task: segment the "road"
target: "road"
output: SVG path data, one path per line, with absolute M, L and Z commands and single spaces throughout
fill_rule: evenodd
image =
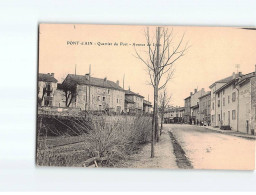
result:
M 196 169 L 220 169 L 243 170 L 251 170 L 255 169 L 255 140 L 249 140 L 247 139 L 219 133 L 213 131 L 206 128 L 192 125 L 178 124 L 164 124 L 164 131 L 170 131 L 172 136 L 170 141 L 175 145 L 175 141 L 182 148 L 185 153 L 185 155 L 193 168 Z M 178 157 L 176 154 L 176 158 Z

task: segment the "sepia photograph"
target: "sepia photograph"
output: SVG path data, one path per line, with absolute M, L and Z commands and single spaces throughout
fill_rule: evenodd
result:
M 37 86 L 36 163 L 39 166 L 101 168 L 135 168 L 158 169 L 198 169 L 255 170 L 256 124 L 256 64 L 255 60 L 256 46 L 256 28 L 191 26 L 102 25 L 82 24 L 53 24 L 41 23 L 38 28 L 38 65 Z

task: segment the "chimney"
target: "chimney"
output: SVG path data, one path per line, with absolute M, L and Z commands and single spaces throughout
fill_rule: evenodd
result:
M 241 77 L 242 76 L 242 72 L 239 72 L 239 75 L 237 76 Z
M 119 87 L 119 80 L 117 80 L 116 83 Z
M 54 73 L 49 74 L 53 77 L 54 77 Z
M 86 75 L 85 73 L 85 77 L 88 81 L 89 80 L 89 76 L 90 78 L 89 73 L 87 73 Z
M 192 94 L 194 93 L 190 92 L 190 96 L 194 95 Z
M 255 66 L 255 70 L 254 74 L 256 75 L 256 63 Z
M 197 93 L 197 89 L 194 89 L 194 93 Z
M 234 80 L 236 76 L 235 72 L 233 72 L 232 77 Z

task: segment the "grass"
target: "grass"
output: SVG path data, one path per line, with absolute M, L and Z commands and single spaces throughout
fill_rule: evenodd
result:
M 151 128 L 151 118 L 147 116 L 94 116 L 91 128 L 93 130 L 87 131 L 83 131 L 84 124 L 74 127 L 83 133 L 75 136 L 71 135 L 47 137 L 47 135 L 38 137 L 37 148 L 37 164 L 41 166 L 83 166 L 83 163 L 89 159 L 98 159 L 91 162 L 96 164 L 94 165 L 105 167 L 112 167 L 119 162 L 127 159 L 127 157 L 137 151 L 144 144 L 150 140 Z

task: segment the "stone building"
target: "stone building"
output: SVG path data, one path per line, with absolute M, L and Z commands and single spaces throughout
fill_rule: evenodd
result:
M 184 99 L 185 103 L 184 104 L 184 122 L 187 123 L 191 123 L 191 97 L 192 93 L 191 92 L 190 96 Z
M 191 94 L 191 111 L 192 123 L 195 124 L 199 122 L 200 121 L 199 106 L 199 98 L 204 95 L 205 95 L 206 92 L 205 91 L 203 87 L 202 89 L 198 91 L 197 89 L 194 89 L 194 93 Z
M 255 72 L 244 75 L 240 74 L 233 74 L 232 79 L 214 92 L 215 94 L 215 100 L 217 104 L 215 108 L 215 112 L 217 117 L 216 126 L 222 127 L 223 126 L 230 126 L 232 130 L 241 132 L 249 134 L 254 134 L 255 124 L 255 101 L 256 97 L 255 92 L 255 83 L 256 81 L 255 76 Z
M 199 121 L 203 123 L 205 125 L 209 125 L 211 121 L 211 92 L 206 92 L 206 94 L 200 97 L 199 98 Z
M 215 82 L 211 85 L 209 87 L 211 91 L 211 126 L 219 126 L 220 124 L 220 118 L 221 114 L 218 108 L 221 106 L 220 105 L 220 95 L 218 96 L 216 96 L 216 90 L 217 90 L 223 86 L 227 83 L 231 81 L 234 77 L 238 77 L 238 74 L 233 73 L 232 76 L 227 77 L 223 79 L 219 80 Z M 219 104 L 219 107 L 218 106 Z
M 143 100 L 143 113 L 152 113 L 152 106 L 151 102 L 147 101 L 148 100 Z
M 125 109 L 126 113 L 142 113 L 143 111 L 143 103 L 144 97 L 137 93 L 133 92 L 129 89 L 130 90 L 125 90 Z
M 167 123 L 182 123 L 184 122 L 184 118 L 185 108 L 183 107 L 174 107 L 172 106 L 167 108 L 164 114 L 164 122 Z
M 38 78 L 38 105 L 41 106 L 55 106 L 54 95 L 55 92 L 57 88 L 57 81 L 54 77 L 54 73 L 42 74 L 44 73 L 39 73 Z
M 125 94 L 124 90 L 120 87 L 118 80 L 116 83 L 107 79 L 107 78 L 102 79 L 88 76 L 89 74 L 84 75 L 80 75 L 68 74 L 67 76 L 61 85 L 60 90 L 64 91 L 63 92 L 65 103 L 67 107 L 71 107 L 80 108 L 81 110 L 98 111 L 105 111 L 119 113 L 124 112 L 124 108 Z M 60 105 L 60 99 L 63 103 L 63 97 L 58 98 L 59 102 L 55 103 Z

